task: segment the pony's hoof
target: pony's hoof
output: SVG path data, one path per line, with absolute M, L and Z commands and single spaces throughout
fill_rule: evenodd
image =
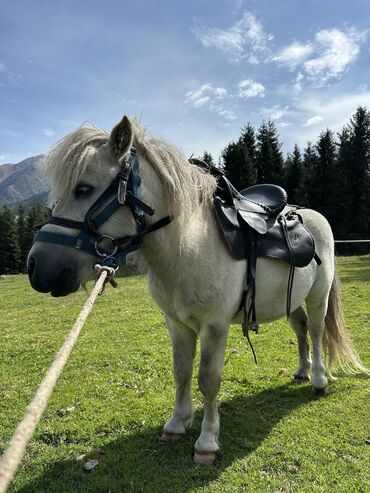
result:
M 327 389 L 327 387 L 321 388 L 319 388 L 313 387 L 313 391 L 314 393 L 317 397 L 321 397 L 325 396 Z
M 185 434 L 169 433 L 163 432 L 161 438 L 161 440 L 167 443 L 174 444 L 178 442 L 184 435 Z
M 304 384 L 310 381 L 310 377 L 308 376 L 306 376 L 294 375 L 293 380 L 294 383 L 297 384 Z
M 215 452 L 210 452 L 200 453 L 195 451 L 194 454 L 193 460 L 195 464 L 202 465 L 213 465 L 216 461 L 217 457 L 217 453 Z

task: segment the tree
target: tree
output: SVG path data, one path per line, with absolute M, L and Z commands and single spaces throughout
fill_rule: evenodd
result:
M 26 228 L 27 220 L 25 208 L 21 205 L 18 209 L 16 218 L 17 238 L 19 249 L 19 271 L 23 273 L 26 269 L 26 263 L 28 252 L 28 245 L 27 241 Z
M 240 174 L 240 189 L 243 189 L 253 185 L 257 182 L 256 154 L 256 143 L 255 130 L 249 122 L 243 129 L 239 140 L 239 144 L 243 150 L 243 160 L 241 169 Z
M 0 213 L 0 274 L 12 274 L 18 272 L 19 264 L 19 248 L 17 238 L 17 229 L 15 216 L 9 207 L 5 206 L 4 205 Z
M 212 166 L 215 166 L 212 155 L 209 152 L 205 151 L 204 151 L 203 155 L 200 159 L 206 163 Z
M 348 211 L 347 218 L 350 235 L 356 237 L 368 237 L 370 234 L 370 114 L 366 108 L 359 106 L 351 119 L 349 127 L 351 136 L 350 139 L 350 149 L 348 166 L 346 168 L 346 182 L 347 186 L 346 195 L 348 198 L 348 204 L 344 204 Z
M 283 167 L 284 162 L 281 150 L 281 146 L 276 126 L 270 119 L 266 122 L 263 122 L 258 131 L 257 136 L 256 166 L 257 170 L 257 183 L 270 183 L 282 185 L 284 180 Z
M 313 175 L 313 182 L 312 207 L 322 213 L 329 221 L 335 231 L 335 222 L 338 216 L 338 202 L 337 195 L 338 191 L 337 170 L 337 158 L 336 160 L 337 145 L 332 131 L 327 129 L 320 134 L 316 147 L 317 157 L 316 164 Z
M 306 207 L 312 207 L 313 197 L 314 194 L 313 181 L 314 172 L 316 168 L 317 164 L 317 155 L 316 150 L 314 146 L 311 142 L 308 142 L 304 151 L 302 165 L 302 175 L 300 184 L 298 186 L 299 203 Z
M 285 188 L 287 193 L 288 199 L 288 203 L 293 204 L 301 204 L 301 197 L 299 191 L 299 187 L 302 180 L 302 160 L 300 150 L 297 144 L 295 144 L 293 152 L 288 154 L 287 159 L 285 163 Z
M 342 209 L 341 219 L 337 226 L 336 237 L 342 239 L 347 238 L 350 233 L 350 222 L 351 210 L 349 206 L 351 202 L 351 191 L 349 179 L 351 172 L 351 131 L 350 127 L 347 124 L 338 135 L 337 166 L 338 177 L 337 178 L 339 184 L 338 189 L 340 199 L 344 207 Z
M 47 210 L 40 204 L 35 204 L 30 210 L 27 216 L 25 227 L 24 238 L 24 242 L 22 247 L 26 258 L 33 244 L 37 228 L 47 220 L 48 214 Z
M 222 162 L 222 167 L 224 172 L 226 176 L 229 180 L 234 186 L 237 190 L 241 190 L 241 171 L 243 167 L 245 156 L 244 150 L 242 145 L 238 142 L 230 142 L 227 146 L 222 152 L 221 156 Z

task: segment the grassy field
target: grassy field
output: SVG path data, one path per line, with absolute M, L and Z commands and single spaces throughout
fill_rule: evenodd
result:
M 148 296 L 145 277 L 121 278 L 118 290 L 109 289 L 97 302 L 30 445 L 25 459 L 9 491 L 22 493 L 137 492 L 321 492 L 349 493 L 370 491 L 369 380 L 364 377 L 341 377 L 330 386 L 327 396 L 320 399 L 313 396 L 310 385 L 296 386 L 290 380 L 296 366 L 297 352 L 294 334 L 285 321 L 263 326 L 253 341 L 260 364 L 255 367 L 247 342 L 242 338 L 240 326 L 231 327 L 220 398 L 222 454 L 216 466 L 195 466 L 192 462 L 193 445 L 199 433 L 201 418 L 201 397 L 194 378 L 194 403 L 196 412 L 193 428 L 181 442 L 171 446 L 160 441 L 161 427 L 170 414 L 174 395 L 170 343 L 161 314 Z M 15 427 L 86 298 L 82 292 L 61 300 L 33 292 L 24 276 L 10 276 L 1 283 L 0 311 L 1 329 L 0 360 L 0 450 L 4 449 Z M 339 263 L 348 325 L 365 365 L 370 366 L 369 326 L 370 322 L 370 256 L 341 258 Z M 84 471 L 84 463 L 93 457 L 99 460 L 98 466 L 90 472 Z

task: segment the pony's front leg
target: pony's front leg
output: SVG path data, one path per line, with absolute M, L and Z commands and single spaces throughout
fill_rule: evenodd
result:
M 194 462 L 201 464 L 213 464 L 216 458 L 216 453 L 219 449 L 218 437 L 219 433 L 219 418 L 217 402 L 217 396 L 220 386 L 227 335 L 227 327 L 221 325 L 213 324 L 200 329 L 201 353 L 200 366 L 198 378 L 199 387 L 204 397 L 204 415 L 201 429 L 201 433 L 195 445 Z
M 196 347 L 196 342 L 197 336 L 195 332 L 185 327 L 180 327 L 167 316 L 166 320 L 172 342 L 173 352 L 174 375 L 176 387 L 176 393 L 174 410 L 170 420 L 165 423 L 163 430 L 162 439 L 168 442 L 173 443 L 177 441 L 185 434 L 187 429 L 191 426 L 193 417 L 192 410 L 192 397 L 191 386 L 193 363 Z

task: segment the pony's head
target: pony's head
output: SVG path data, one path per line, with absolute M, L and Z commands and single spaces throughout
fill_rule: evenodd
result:
M 214 178 L 191 166 L 180 152 L 168 143 L 148 137 L 145 130 L 135 121 L 124 117 L 109 133 L 93 128 L 80 127 L 56 144 L 45 157 L 44 165 L 51 182 L 50 202 L 53 206 L 51 220 L 42 227 L 28 256 L 28 273 L 32 287 L 38 291 L 58 296 L 63 296 L 73 292 L 94 276 L 93 266 L 96 262 L 105 260 L 113 254 L 123 257 L 132 250 L 140 246 L 146 233 L 151 231 L 156 225 L 163 226 L 167 224 L 166 218 L 173 218 L 178 230 L 185 230 L 186 217 L 191 217 L 194 209 L 207 202 L 212 195 L 216 185 Z

